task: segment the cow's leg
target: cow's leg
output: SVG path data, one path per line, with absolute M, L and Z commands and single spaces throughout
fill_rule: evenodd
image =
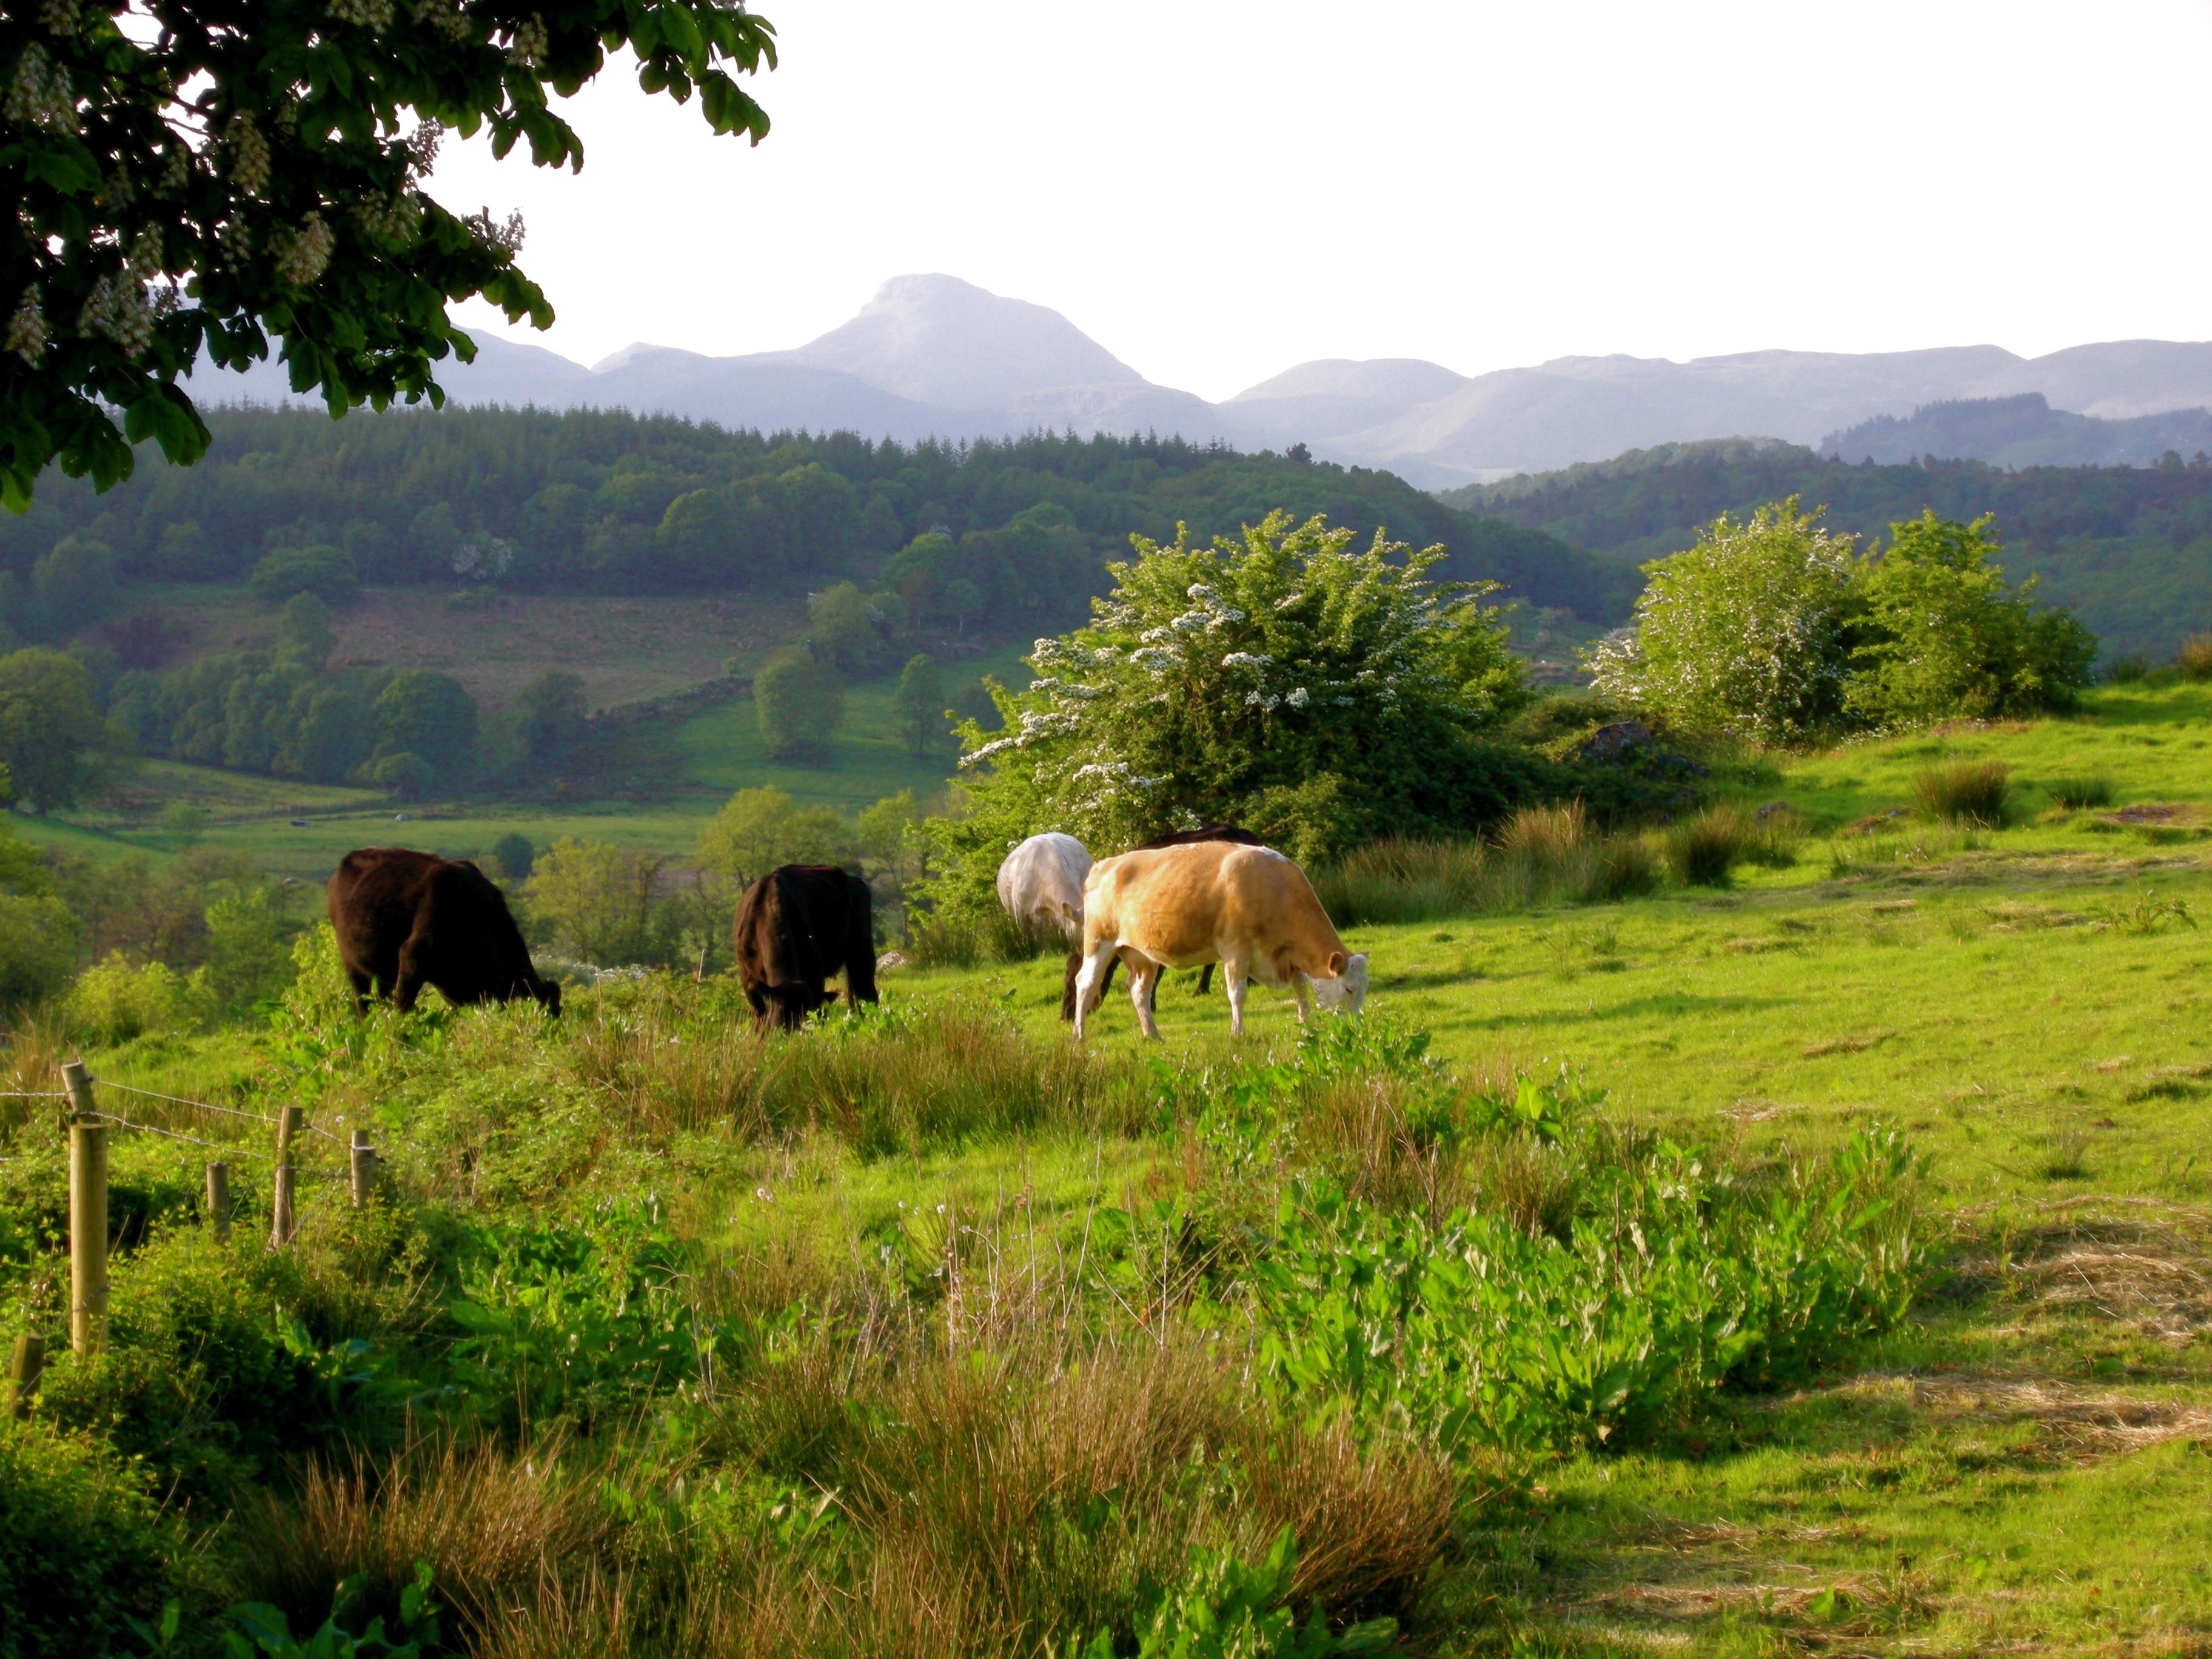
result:
M 1245 997 L 1249 981 L 1247 964 L 1237 958 L 1224 958 L 1222 963 L 1224 989 L 1230 1009 L 1231 1036 L 1242 1036 L 1243 1030 Z
M 1308 1024 L 1310 1010 L 1310 995 L 1311 980 L 1304 973 L 1293 970 L 1291 975 L 1291 987 L 1297 1005 L 1298 1018 L 1301 1025 Z
M 1158 1039 L 1160 1036 L 1154 1013 L 1155 993 L 1164 970 L 1161 965 L 1140 959 L 1130 961 L 1130 994 L 1143 1035 L 1149 1039 Z
M 345 973 L 353 992 L 354 1013 L 356 1018 L 365 1016 L 368 999 L 372 994 L 374 986 L 373 976 L 366 972 L 348 969 Z
M 1088 1017 L 1103 998 L 1105 976 L 1116 957 L 1116 946 L 1109 941 L 1103 941 L 1083 960 L 1075 984 L 1073 1021 L 1075 1040 L 1079 1042 L 1085 1036 Z
M 1214 963 L 1207 963 L 1201 967 L 1195 994 L 1201 998 L 1209 994 Z
M 428 981 L 428 960 L 430 953 L 428 943 L 418 935 L 414 935 L 403 944 L 398 953 L 396 980 L 392 988 L 394 1006 L 403 1014 L 413 1012 L 421 988 Z
M 1074 1020 L 1077 1004 L 1077 989 L 1078 977 L 1085 960 L 1079 949 L 1070 952 L 1066 958 L 1060 1017 L 1064 1023 Z

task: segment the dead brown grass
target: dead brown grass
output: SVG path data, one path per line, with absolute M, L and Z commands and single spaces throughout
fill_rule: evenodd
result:
M 345 1578 L 362 1574 L 367 1609 L 390 1616 L 419 1561 L 431 1565 L 440 1597 L 471 1631 L 490 1631 L 503 1622 L 508 1604 L 566 1566 L 591 1561 L 609 1547 L 615 1527 L 598 1493 L 605 1456 L 567 1456 L 558 1443 L 513 1452 L 487 1446 L 465 1448 L 450 1438 L 422 1443 L 388 1462 L 316 1461 L 304 1468 L 294 1498 L 262 1494 L 239 1513 L 235 1573 L 243 1595 L 284 1608 L 296 1629 L 313 1629 L 329 1612 L 336 1587 Z

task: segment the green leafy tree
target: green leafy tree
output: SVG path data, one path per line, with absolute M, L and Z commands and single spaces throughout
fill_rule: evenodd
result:
M 795 648 L 777 654 L 757 672 L 752 685 L 760 732 L 772 757 L 780 760 L 825 758 L 844 717 L 844 691 L 835 668 L 803 650 Z
M 527 890 L 532 927 L 561 954 L 605 967 L 660 960 L 664 944 L 657 922 L 655 898 L 665 860 L 659 855 L 626 853 L 606 843 L 563 837 L 535 863 Z
M 352 557 L 338 546 L 325 544 L 276 549 L 261 558 L 247 584 L 257 599 L 276 605 L 301 592 L 312 593 L 332 608 L 343 608 L 359 597 L 360 581 Z
M 331 606 L 313 592 L 295 592 L 286 603 L 277 622 L 277 648 L 280 655 L 298 664 L 312 674 L 321 674 L 335 646 L 334 617 Z
M 179 848 L 189 848 L 197 846 L 204 836 L 208 817 L 205 809 L 191 800 L 173 800 L 163 808 L 160 821 L 163 833 Z
M 825 807 L 799 809 L 787 793 L 770 787 L 736 791 L 701 832 L 695 854 L 699 867 L 738 890 L 774 867 L 790 863 L 846 865 L 854 862 L 858 853 L 853 833 L 834 811 Z
M 172 462 L 198 459 L 210 434 L 178 380 L 204 353 L 225 369 L 263 357 L 277 334 L 295 391 L 319 389 L 331 410 L 438 396 L 434 362 L 474 351 L 446 307 L 479 295 L 514 320 L 550 325 L 551 305 L 515 264 L 520 223 L 453 214 L 422 190 L 444 130 L 489 133 L 495 156 L 526 141 L 536 165 L 581 167 L 582 142 L 547 98 L 572 95 L 624 49 L 635 54 L 643 89 L 697 102 L 714 131 L 765 136 L 767 116 L 729 76 L 775 64 L 772 26 L 742 8 L 702 0 L 624 6 L 611 0 L 544 0 L 535 10 L 368 0 L 342 7 L 161 8 L 143 29 L 106 6 L 11 7 L 0 15 L 0 54 L 10 87 L 0 119 L 0 198 L 10 203 L 10 231 L 0 258 L 0 501 L 21 512 L 49 460 L 105 488 L 131 472 L 132 441 L 152 438 Z
M 207 985 L 222 1007 L 242 1008 L 281 994 L 293 975 L 292 933 L 295 931 L 284 912 L 280 893 L 268 883 L 259 883 L 216 897 L 205 909 Z
M 2038 605 L 2033 575 L 2014 590 L 1995 560 L 2001 550 L 1987 514 L 1969 523 L 1939 519 L 1926 510 L 1918 520 L 1893 525 L 1891 543 L 1866 562 L 1856 582 L 1869 638 L 1856 653 L 1863 665 L 1850 684 L 1847 699 L 1854 712 L 1877 724 L 1901 724 L 2066 706 L 2087 683 L 2097 641 L 2069 613 Z
M 44 636 L 61 641 L 99 622 L 116 609 L 121 599 L 113 551 L 104 541 L 74 535 L 58 543 L 34 567 L 32 581 L 40 631 Z
M 957 631 L 963 635 L 967 620 L 981 611 L 985 602 L 985 596 L 979 584 L 965 577 L 955 577 L 943 586 L 941 599 L 942 605 L 954 614 Z
M 1440 550 L 1413 551 L 1382 538 L 1355 552 L 1351 532 L 1278 514 L 1208 546 L 1133 539 L 1137 558 L 1109 568 L 1116 584 L 1085 630 L 1037 643 L 1031 691 L 994 690 L 1008 725 L 997 738 L 965 726 L 968 815 L 942 823 L 954 866 L 933 894 L 942 902 L 981 902 L 1007 844 L 1040 829 L 1067 830 L 1094 847 L 1123 846 L 1196 822 L 1235 819 L 1303 858 L 1327 857 L 1380 833 L 1467 834 L 1496 819 L 1534 787 L 1528 763 L 1488 744 L 1484 735 L 1529 697 L 1486 586 L 1430 582 Z
M 412 802 L 424 798 L 435 779 L 435 771 L 423 758 L 410 751 L 402 750 L 379 756 L 368 768 L 368 781 L 374 787 L 386 790 L 396 799 Z
M 585 683 L 580 676 L 568 670 L 549 669 L 538 675 L 522 689 L 516 701 L 517 731 L 526 760 L 537 763 L 553 763 L 565 757 L 581 742 L 586 732 L 587 706 Z
M 933 658 L 924 653 L 911 658 L 903 667 L 892 698 L 893 720 L 909 754 L 919 759 L 945 748 L 948 730 L 945 720 L 946 702 L 942 678 Z
M 94 704 L 91 679 L 84 666 L 67 655 L 34 647 L 0 658 L 0 762 L 15 792 L 43 811 L 64 810 L 98 791 L 109 775 L 108 761 L 119 745 L 119 734 L 103 720 Z
M 457 680 L 440 672 L 417 669 L 400 672 L 378 696 L 372 711 L 380 754 L 413 753 L 441 778 L 458 770 L 465 760 L 477 734 L 477 710 L 472 699 Z
M 493 845 L 491 855 L 500 872 L 511 883 L 519 884 L 528 881 L 532 872 L 535 854 L 532 844 L 527 836 L 519 832 L 510 831 L 500 836 Z
M 808 600 L 809 635 L 814 651 L 829 658 L 842 672 L 858 677 L 868 674 L 875 668 L 881 651 L 881 637 L 876 610 L 854 583 L 841 581 Z
M 1757 508 L 1747 522 L 1724 514 L 1698 530 L 1692 548 L 1643 566 L 1649 579 L 1632 631 L 1601 642 L 1587 656 L 1597 696 L 1656 709 L 1690 726 L 1735 730 L 1778 742 L 1801 738 L 1833 726 L 1844 714 L 1853 649 L 1852 539 L 1830 534 L 1794 498 Z

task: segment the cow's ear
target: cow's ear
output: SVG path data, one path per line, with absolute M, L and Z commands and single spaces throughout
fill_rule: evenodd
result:
M 1341 950 L 1331 952 L 1328 961 L 1325 976 L 1333 979 L 1342 978 L 1348 964 L 1348 957 Z

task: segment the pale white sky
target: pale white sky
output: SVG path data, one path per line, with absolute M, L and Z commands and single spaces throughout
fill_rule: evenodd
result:
M 548 289 L 560 319 L 548 335 L 496 329 L 588 362 L 636 338 L 725 355 L 794 346 L 847 319 L 890 275 L 939 270 L 1054 308 L 1152 380 L 1217 398 L 1313 357 L 1423 356 L 1468 374 L 1572 354 L 1686 357 L 1772 347 L 1857 351 L 1993 342 L 2027 356 L 2094 339 L 2212 337 L 2212 220 L 2203 204 L 2212 0 L 1948 0 L 1634 3 L 1128 0 L 1114 7 L 1023 0 L 756 0 L 781 32 L 784 66 L 754 85 L 775 125 L 761 147 L 708 137 L 696 109 L 644 97 L 624 67 L 566 106 L 587 147 L 580 176 L 491 161 L 483 144 L 449 146 L 432 188 L 449 207 L 526 212 L 525 267 Z

